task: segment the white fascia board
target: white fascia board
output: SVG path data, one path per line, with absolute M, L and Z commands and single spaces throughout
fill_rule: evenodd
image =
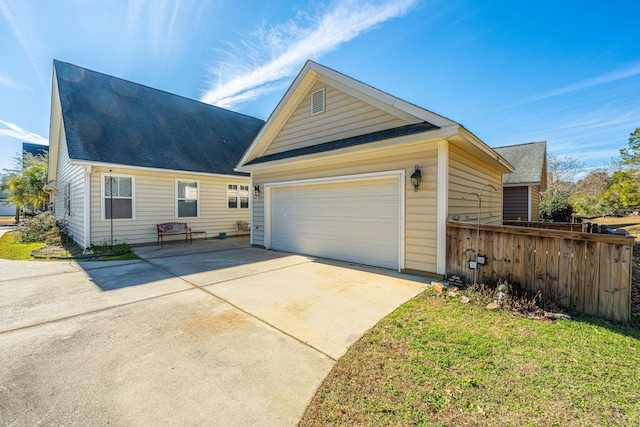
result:
M 87 161 L 71 160 L 68 162 L 73 165 L 83 166 L 90 165 L 93 167 L 99 167 L 115 169 L 127 169 L 144 171 L 148 171 L 186 175 L 192 175 L 212 177 L 218 177 L 227 179 L 231 178 L 250 181 L 250 176 L 240 176 L 228 174 L 219 174 L 200 172 L 178 170 L 157 168 L 134 166 L 129 165 Z
M 496 160 L 506 169 L 510 172 L 514 172 L 515 168 L 509 163 L 501 156 L 491 148 L 472 133 L 466 129 L 462 126 L 460 126 L 460 134 L 464 139 L 473 144 L 482 151 L 488 156 Z
M 395 97 L 387 93 L 319 64 L 311 61 L 310 68 L 316 71 L 320 74 L 358 91 L 375 99 L 410 115 L 421 119 L 440 127 L 453 125 L 457 125 L 457 123 L 424 109 Z
M 280 117 L 283 114 L 288 118 L 294 109 L 290 105 L 288 110 L 284 111 L 296 92 L 303 89 L 307 89 L 315 79 L 317 77 L 316 73 L 309 74 L 311 61 L 307 61 L 305 65 L 295 78 L 293 82 L 287 90 L 285 94 L 271 114 L 238 163 L 237 168 L 252 159 L 252 154 L 258 150 L 259 146 L 268 145 L 273 137 L 268 135 L 274 135 L 283 125 L 286 120 Z M 300 99 L 295 101 L 295 105 L 299 105 Z M 301 87 L 304 81 L 307 84 Z M 279 124 L 276 122 L 280 120 Z
M 364 151 L 386 148 L 390 146 L 396 146 L 414 143 L 434 142 L 439 139 L 449 137 L 458 133 L 458 125 L 454 125 L 449 127 L 421 133 L 373 142 L 335 150 L 327 151 L 267 162 L 260 163 L 252 165 L 236 167 L 235 170 L 239 172 L 250 172 L 253 170 L 277 166 L 294 163 L 310 161 L 322 158 L 338 157 Z
M 63 127 L 62 114 L 57 81 L 57 77 L 55 67 L 53 67 L 52 82 L 50 119 L 49 140 L 48 170 L 47 177 L 48 181 L 57 181 L 58 163 L 60 140 L 60 128 Z

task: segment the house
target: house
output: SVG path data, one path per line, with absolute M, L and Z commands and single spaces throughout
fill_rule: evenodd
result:
M 47 145 L 30 143 L 23 142 L 22 146 L 23 150 L 23 153 L 28 153 L 34 156 L 43 156 L 48 154 L 48 150 L 49 148 Z
M 74 240 L 84 247 L 113 240 L 136 244 L 156 241 L 156 224 L 167 222 L 185 222 L 195 231 L 202 231 L 212 234 L 237 230 L 236 221 L 249 221 L 249 180 L 248 175 L 234 170 L 235 165 L 263 125 L 265 121 L 59 61 L 54 61 L 50 131 L 50 148 L 47 190 L 52 194 L 53 210 L 56 218 L 67 222 Z
M 446 220 L 452 218 L 478 220 L 478 196 L 483 185 L 481 223 L 502 224 L 502 174 L 513 172 L 513 167 L 497 153 L 458 123 L 390 95 L 309 60 L 305 65 L 239 162 L 236 171 L 251 173 L 252 188 L 260 194 L 252 201 L 251 242 L 257 246 L 389 268 L 405 272 L 444 274 L 446 265 Z
M 539 206 L 541 198 L 541 191 L 545 191 L 547 184 L 546 157 L 546 142 L 533 142 L 494 148 L 494 150 L 516 168 L 513 173 L 503 175 L 503 220 L 508 221 L 539 221 Z

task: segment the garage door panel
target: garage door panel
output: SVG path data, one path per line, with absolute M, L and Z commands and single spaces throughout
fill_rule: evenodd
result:
M 271 242 L 274 249 L 332 258 L 397 269 L 399 256 L 399 202 L 398 178 L 386 178 L 386 179 L 324 184 L 303 185 L 275 188 L 271 191 L 272 232 Z

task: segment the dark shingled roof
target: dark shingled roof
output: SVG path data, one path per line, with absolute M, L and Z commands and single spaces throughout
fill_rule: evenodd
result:
M 56 73 L 69 155 L 70 159 L 142 167 L 220 174 L 244 175 L 233 170 L 236 164 L 264 124 L 262 120 L 76 66 L 55 60 L 54 65 Z
M 439 127 L 427 122 L 420 122 L 420 123 L 408 125 L 370 133 L 333 141 L 292 150 L 268 155 L 257 158 L 247 163 L 247 165 L 259 164 L 271 161 L 279 160 L 297 157 L 305 155 L 326 152 L 383 140 L 425 132 L 431 130 L 438 129 Z
M 35 156 L 44 155 L 48 153 L 49 147 L 46 145 L 30 143 L 23 142 L 23 152 L 26 152 L 31 154 Z
M 545 177 L 543 174 L 546 158 L 546 142 L 534 142 L 493 148 L 496 152 L 514 167 L 514 172 L 509 174 L 503 174 L 503 184 L 507 185 L 526 184 L 530 184 L 534 183 L 539 184 L 543 183 Z

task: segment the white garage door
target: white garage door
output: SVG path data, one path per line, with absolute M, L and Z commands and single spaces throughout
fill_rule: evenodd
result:
M 399 224 L 400 200 L 398 186 L 398 177 L 324 184 L 316 184 L 276 187 L 271 192 L 271 246 L 275 249 L 389 268 L 398 269 L 400 228 Z

